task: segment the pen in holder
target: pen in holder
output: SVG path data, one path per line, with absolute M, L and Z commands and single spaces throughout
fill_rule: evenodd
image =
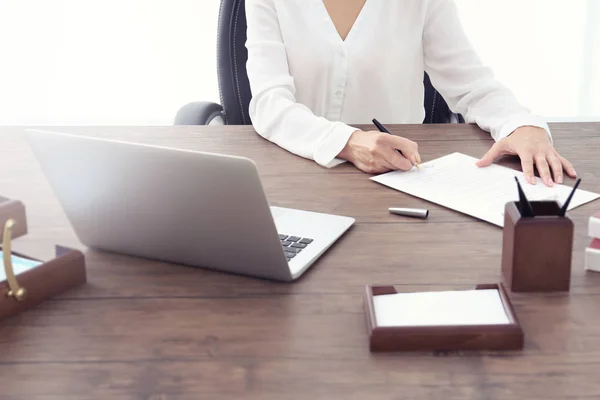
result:
M 556 201 L 528 201 L 516 177 L 519 194 L 519 201 L 506 203 L 505 210 L 502 255 L 502 272 L 506 285 L 514 292 L 539 292 L 570 291 L 571 264 L 574 229 L 573 223 L 566 215 L 566 210 L 581 180 L 578 180 L 569 197 L 561 207 Z

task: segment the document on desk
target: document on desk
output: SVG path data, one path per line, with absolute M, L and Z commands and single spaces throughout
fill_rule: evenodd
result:
M 41 265 L 41 262 L 28 259 L 12 255 L 11 258 L 13 269 L 14 274 L 17 275 L 27 271 Z M 4 252 L 0 251 L 0 282 L 7 280 L 6 276 L 3 255 Z
M 377 326 L 381 327 L 412 326 L 480 325 L 488 325 L 511 324 L 497 289 L 488 290 L 475 290 L 403 293 L 375 296 L 373 297 Z
M 483 168 L 475 166 L 477 159 L 460 153 L 453 153 L 422 164 L 420 169 L 414 168 L 410 171 L 393 171 L 370 178 L 371 180 L 400 191 L 480 219 L 501 227 L 504 223 L 504 208 L 506 203 L 518 200 L 518 192 L 514 176 L 518 178 L 529 200 L 533 201 L 554 200 L 561 206 L 568 197 L 573 188 L 556 184 L 552 187 L 546 187 L 538 177 L 536 186 L 526 183 L 522 172 L 494 164 Z M 578 189 L 575 193 L 568 209 L 572 209 L 599 198 L 600 194 Z

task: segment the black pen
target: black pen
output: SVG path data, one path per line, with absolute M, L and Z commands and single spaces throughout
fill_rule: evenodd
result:
M 575 193 L 575 192 L 581 181 L 581 179 L 578 179 L 571 192 L 569 196 L 563 205 L 559 212 L 559 217 L 564 217 L 566 214 L 567 209 Z
M 516 176 L 514 177 L 518 187 L 519 199 L 519 206 L 521 214 L 524 217 L 534 217 L 535 215 L 531 204 L 527 198 L 519 182 L 517 177 Z
M 391 134 L 391 132 L 384 126 L 378 121 L 375 119 L 372 120 L 373 123 L 377 128 L 380 132 Z M 420 165 L 419 164 L 415 162 L 415 166 L 419 169 L 421 169 Z M 402 156 L 402 154 L 401 150 L 396 150 L 401 154 Z

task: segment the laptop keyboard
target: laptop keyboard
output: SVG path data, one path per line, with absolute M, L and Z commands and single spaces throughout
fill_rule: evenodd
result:
M 313 242 L 313 239 L 308 238 L 304 238 L 297 236 L 292 236 L 281 234 L 279 236 L 288 262 Z

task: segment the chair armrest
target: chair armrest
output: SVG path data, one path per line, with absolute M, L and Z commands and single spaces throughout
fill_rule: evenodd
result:
M 177 113 L 174 122 L 175 125 L 208 125 L 214 118 L 222 116 L 223 108 L 221 105 L 210 102 L 193 102 L 183 106 Z

